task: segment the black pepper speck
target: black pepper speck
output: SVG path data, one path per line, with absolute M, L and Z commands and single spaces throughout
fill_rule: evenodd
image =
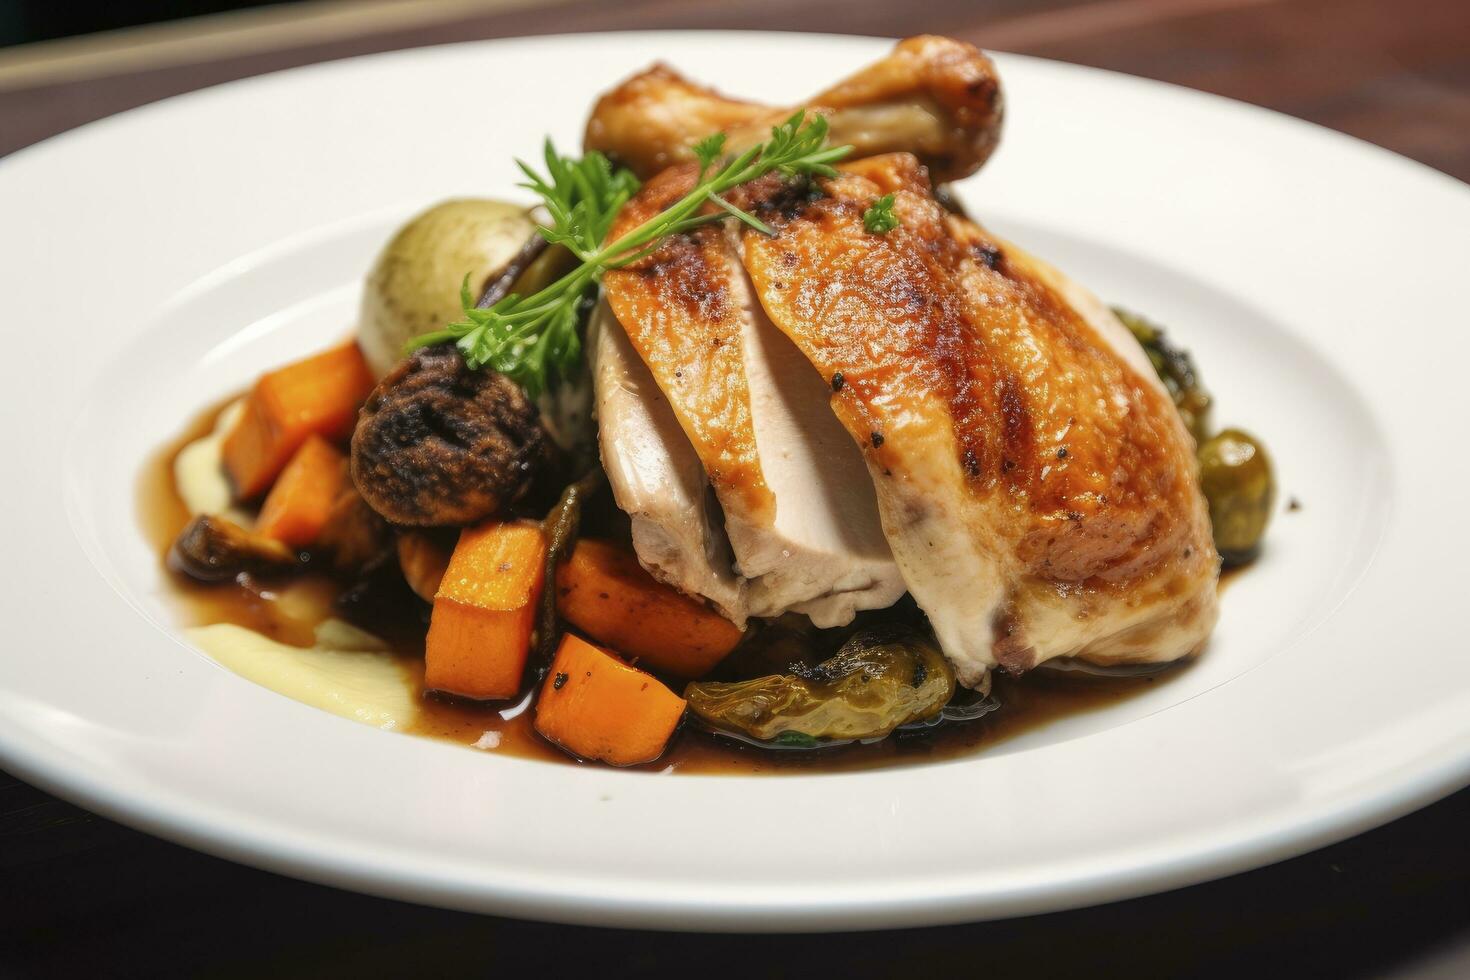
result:
M 976 259 L 990 269 L 994 270 L 999 268 L 1001 264 L 1002 253 L 995 245 L 984 244 L 975 247 L 974 252 Z

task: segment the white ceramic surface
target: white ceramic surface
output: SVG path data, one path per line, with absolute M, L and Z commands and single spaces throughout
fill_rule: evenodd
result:
M 9 561 L 0 564 L 0 758 L 18 775 L 142 829 L 252 864 L 384 895 L 527 917 L 668 928 L 853 928 L 933 923 L 1043 911 L 1173 887 L 1279 859 L 1383 822 L 1470 782 L 1470 662 L 1458 619 L 1464 600 L 1457 562 L 1470 546 L 1461 511 L 1470 470 L 1457 433 L 1466 397 L 1456 381 L 1470 357 L 1462 282 L 1470 265 L 1470 188 L 1352 139 L 1227 101 L 1113 74 L 1016 57 L 999 58 L 1010 110 L 1002 150 L 961 192 L 979 218 L 1117 302 L 1150 314 L 1194 351 L 1219 399 L 1218 418 L 1259 432 L 1275 453 L 1282 487 L 1303 509 L 1277 516 L 1266 558 L 1226 592 L 1218 635 L 1199 665 L 1138 699 L 1055 723 L 962 761 L 854 774 L 769 778 L 671 777 L 521 761 L 368 729 L 297 704 L 229 674 L 177 639 L 163 576 L 137 525 L 139 463 L 201 406 L 350 327 L 360 275 L 397 221 L 437 198 L 513 192 L 512 155 L 532 157 L 545 131 L 573 148 L 593 94 L 656 58 L 737 94 L 786 102 L 884 53 L 883 41 L 789 35 L 635 34 L 480 43 L 352 59 L 223 86 L 107 119 L 0 161 L 0 305 L 11 367 L 0 390 Z

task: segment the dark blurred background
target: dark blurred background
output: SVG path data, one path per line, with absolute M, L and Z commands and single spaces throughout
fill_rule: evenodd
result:
M 98 0 L 0 0 L 0 47 L 122 28 L 250 7 L 280 5 L 266 0 L 128 0 L 107 2 Z
M 1465 180 L 1470 178 L 1470 0 L 802 0 L 373 0 L 307 0 L 271 4 L 251 0 L 0 0 L 0 156 L 81 123 L 178 93 L 272 70 L 371 52 L 481 38 L 648 28 L 792 30 L 894 36 L 928 32 L 948 34 L 987 47 L 1100 67 L 1171 82 L 1260 105 L 1367 139 Z

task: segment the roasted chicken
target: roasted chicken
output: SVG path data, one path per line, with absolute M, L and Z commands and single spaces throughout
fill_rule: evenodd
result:
M 820 626 L 843 625 L 860 609 L 886 608 L 904 593 L 904 583 L 881 530 L 876 501 L 859 455 L 831 412 L 824 383 L 792 342 L 771 324 L 750 291 L 734 229 L 715 224 L 671 240 L 649 261 L 604 277 L 607 301 L 694 450 L 723 512 L 725 533 L 742 586 L 737 604 L 720 603 L 742 621 L 746 615 L 775 616 L 788 611 L 806 612 Z M 698 164 L 675 166 L 650 182 L 620 216 L 612 235 L 635 225 L 688 191 Z M 598 414 L 603 425 L 627 425 L 610 405 Z M 686 575 L 719 577 L 722 570 L 703 562 Z M 617 369 L 601 363 L 599 373 Z
M 1199 650 L 1215 624 L 1218 565 L 1191 437 L 1143 350 L 1107 307 L 1062 273 L 938 204 L 933 182 L 974 172 L 995 145 L 1002 101 L 990 62 L 970 46 L 934 37 L 903 41 L 892 56 L 810 101 L 832 120 L 835 141 L 859 147 L 838 177 L 810 186 L 772 176 L 740 189 L 734 201 L 769 226 L 773 235 L 730 221 L 675 235 L 641 261 L 608 275 L 594 362 L 602 452 L 618 502 L 635 518 L 635 544 L 644 563 L 667 581 L 707 598 L 736 619 L 803 611 L 822 627 L 847 622 L 857 610 L 887 606 L 908 590 L 924 611 L 963 684 L 981 687 L 994 666 L 1017 672 L 1060 657 L 1106 666 L 1178 659 Z M 688 146 L 717 128 L 737 147 L 787 112 L 721 98 L 659 67 L 628 82 L 597 103 L 587 140 L 650 176 L 612 232 L 631 228 L 688 192 L 699 176 Z M 899 225 L 885 234 L 865 228 L 864 211 L 889 193 Z
M 889 56 L 806 101 L 801 107 L 827 116 L 833 145 L 852 144 L 855 158 L 905 150 L 918 156 L 937 183 L 958 179 L 977 171 L 998 144 L 1004 101 L 991 59 L 971 45 L 940 36 L 917 36 L 900 42 Z M 692 144 L 713 132 L 726 132 L 728 147 L 737 152 L 766 138 L 772 125 L 789 116 L 795 107 L 779 108 L 731 99 L 687 80 L 666 65 L 656 65 L 624 82 L 598 100 L 586 127 L 585 147 L 600 150 L 647 180 L 673 164 L 694 160 Z
M 1215 623 L 1218 564 L 1190 435 L 1133 339 L 1093 297 L 1049 267 L 938 206 L 922 169 L 911 155 L 895 154 L 854 163 L 815 200 L 772 201 L 760 212 L 777 234 L 745 233 L 745 265 L 769 315 L 832 384 L 832 408 L 864 453 L 877 490 L 885 531 L 906 581 L 964 682 L 973 684 L 996 664 L 1017 672 L 1058 656 L 1103 664 L 1174 659 L 1198 649 Z M 874 199 L 891 191 L 901 225 L 883 236 L 866 232 L 861 215 Z
M 295 662 L 347 652 L 379 663 L 368 680 L 429 712 L 417 729 L 468 732 L 477 749 L 543 755 L 550 743 L 581 763 L 682 768 L 762 770 L 773 752 L 839 750 L 840 769 L 913 753 L 945 758 L 977 735 L 940 733 L 1005 708 L 1015 689 L 999 676 L 1041 666 L 1134 673 L 1188 657 L 1205 644 L 1217 617 L 1218 568 L 1252 560 L 1275 505 L 1275 476 L 1260 440 L 1210 423 L 1212 400 L 1188 351 L 1141 315 L 1112 311 L 1058 270 L 972 221 L 947 182 L 973 174 L 997 146 L 1002 89 L 989 58 L 961 41 L 921 36 L 794 109 L 730 100 L 658 66 L 623 83 L 596 105 L 579 159 L 545 143 L 543 169 L 520 163 L 538 207 L 470 197 L 438 204 L 409 220 L 380 254 L 365 284 L 358 338 L 267 371 L 200 436 L 165 459 L 189 521 L 168 551 L 168 568 L 230 595 L 207 652 L 253 679 L 266 652 L 298 697 L 359 687 L 360 668 Z M 347 690 L 353 717 L 384 714 Z M 236 621 L 314 648 L 292 650 Z M 891 736 L 910 748 L 864 749 Z M 1025 693 L 1032 717 L 1053 709 Z
M 733 621 L 743 624 L 747 616 L 744 584 L 735 573 L 729 546 L 703 466 L 654 378 L 631 345 L 620 324 L 604 303 L 594 311 L 589 328 L 589 350 L 594 369 L 594 397 L 598 413 L 598 434 L 601 456 L 618 506 L 630 516 L 633 544 L 642 564 L 660 578 L 689 593 L 702 596 Z

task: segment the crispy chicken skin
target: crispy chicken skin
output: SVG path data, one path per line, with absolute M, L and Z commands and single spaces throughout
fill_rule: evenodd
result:
M 697 454 L 723 513 L 723 523 L 749 615 L 765 617 L 803 611 L 822 627 L 846 624 L 858 610 L 890 606 L 905 589 L 881 529 L 875 496 L 861 457 L 831 413 L 826 385 L 801 352 L 769 321 L 753 293 L 741 261 L 739 233 L 732 226 L 714 224 L 669 238 L 649 257 L 604 277 L 607 302 Z M 697 164 L 673 166 L 649 182 L 621 213 L 612 234 L 633 226 L 685 195 L 697 177 Z M 603 457 L 617 491 L 645 482 L 668 488 L 668 479 L 633 479 L 635 472 L 670 469 L 669 460 L 652 460 L 653 444 L 611 444 L 603 440 Z M 617 427 L 629 414 L 616 403 L 616 387 L 602 386 L 598 418 Z M 640 548 L 645 565 L 668 571 L 670 564 Z M 605 358 L 598 361 L 597 374 L 614 368 Z M 695 588 L 719 605 L 722 597 Z
M 1001 128 L 1002 96 L 991 62 L 970 45 L 934 36 L 904 40 L 889 56 L 808 101 L 831 122 L 831 141 L 856 147 L 841 176 L 813 189 L 771 176 L 729 195 L 775 229 L 774 237 L 731 223 L 676 237 L 643 263 L 606 276 L 608 302 L 673 409 L 718 496 L 751 616 L 781 610 L 760 602 L 757 580 L 784 534 L 771 515 L 816 514 L 798 476 L 827 468 L 814 461 L 856 461 L 821 503 L 863 498 L 855 483 L 871 487 L 888 552 L 844 551 L 849 567 L 868 570 L 864 557 L 892 560 L 966 685 L 983 685 L 992 667 L 1021 671 L 1055 658 L 1075 658 L 1103 666 L 1176 660 L 1200 650 L 1215 623 L 1218 566 L 1190 437 L 1141 348 L 1097 298 L 1054 268 L 938 205 L 933 185 L 974 173 L 993 150 Z M 587 129 L 587 147 L 604 150 L 650 181 L 619 218 L 624 229 L 672 202 L 694 182 L 691 143 L 716 130 L 733 151 L 752 145 L 792 111 L 730 100 L 658 66 L 611 91 L 597 106 Z M 821 400 L 831 412 L 789 409 L 778 439 L 759 417 L 787 389 Z M 866 231 L 862 215 L 875 199 L 892 191 L 900 226 L 883 235 Z M 835 418 L 859 456 L 846 457 L 806 432 Z M 809 391 L 786 350 L 761 336 L 781 332 L 817 376 Z M 885 585 L 856 609 L 892 602 Z M 824 549 L 787 548 L 785 554 L 810 559 Z M 863 527 L 862 508 L 838 525 Z M 753 347 L 781 365 L 763 369 Z M 604 456 L 630 454 L 604 441 Z
M 760 521 L 774 516 L 775 498 L 766 484 L 758 456 L 740 338 L 735 279 L 744 274 L 731 251 L 724 227 L 714 224 L 668 238 L 653 255 L 625 270 L 611 271 L 603 278 L 608 302 L 644 362 L 669 398 L 670 405 L 695 447 L 713 485 L 725 504 Z M 686 194 L 696 178 L 697 165 L 689 164 L 670 168 L 648 182 L 619 215 L 608 237 L 613 239 L 645 221 Z
M 1075 657 L 1105 665 L 1178 659 L 1200 648 L 1215 622 L 1218 566 L 1190 438 L 1171 403 L 1099 315 L 1061 275 L 937 205 L 922 167 L 912 155 L 894 154 L 848 164 L 819 198 L 779 191 L 757 211 L 777 234 L 745 233 L 745 262 L 765 309 L 832 385 L 832 409 L 864 452 L 877 492 L 886 534 L 911 592 L 928 615 L 963 681 L 975 685 L 993 665 L 1019 671 L 1056 657 Z M 866 233 L 861 216 L 875 198 L 893 191 L 901 226 L 885 234 Z
M 744 627 L 747 616 L 746 585 L 735 573 L 729 545 L 700 460 L 661 390 L 605 301 L 594 310 L 589 326 L 588 350 L 591 362 L 600 454 L 616 504 L 630 519 L 634 548 L 641 562 L 654 576 L 690 594 L 701 596 L 737 625 Z
M 918 155 L 937 183 L 961 178 L 978 170 L 998 143 L 1003 113 L 1001 88 L 992 61 L 970 44 L 943 37 L 925 35 L 902 40 L 890 55 L 801 104 L 828 117 L 833 145 L 852 144 L 855 158 L 902 150 Z M 694 159 L 690 146 L 713 132 L 727 133 L 727 146 L 736 152 L 768 137 L 770 127 L 788 117 L 796 107 L 777 108 L 733 99 L 691 82 L 667 66 L 657 64 L 606 93 L 595 106 L 584 134 L 587 149 L 601 150 L 647 180 L 672 165 Z

